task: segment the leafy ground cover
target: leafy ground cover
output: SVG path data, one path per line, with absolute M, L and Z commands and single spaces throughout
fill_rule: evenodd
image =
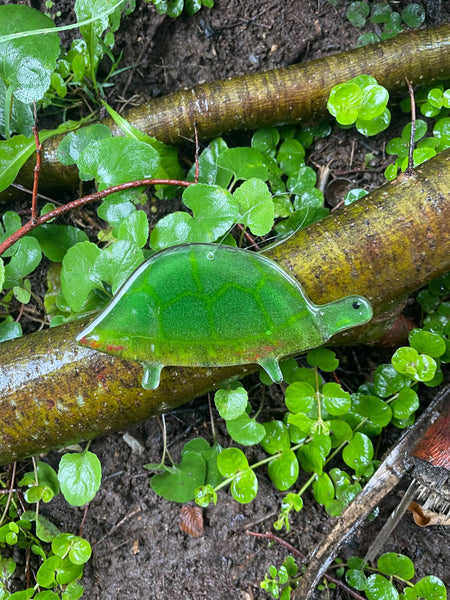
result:
M 178 527 L 179 507 L 156 496 L 148 487 L 148 474 L 142 471 L 142 463 L 160 461 L 162 444 L 158 422 L 153 420 L 131 432 L 133 438 L 116 435 L 94 442 L 91 447 L 99 456 L 103 465 L 104 481 L 99 494 L 90 505 L 83 527 L 83 534 L 93 545 L 93 558 L 85 567 L 86 598 L 108 598 L 167 597 L 194 598 L 263 598 L 258 585 L 270 563 L 281 564 L 285 554 L 280 548 L 270 548 L 244 535 L 247 528 L 266 529 L 275 520 L 281 497 L 263 474 L 260 483 L 260 492 L 251 505 L 239 505 L 223 491 L 217 507 L 209 506 L 205 512 L 206 534 L 200 538 L 187 537 Z M 256 3 L 244 9 L 233 2 L 217 2 L 213 11 L 203 11 L 191 20 L 172 21 L 159 17 L 145 4 L 127 20 L 116 41 L 124 50 L 124 64 L 138 64 L 127 90 L 128 72 L 121 75 L 110 102 L 120 106 L 120 94 L 131 99 L 134 91 L 151 95 L 170 91 L 182 85 L 312 58 L 354 46 L 358 34 L 340 12 L 336 12 L 328 3 Z M 353 167 L 365 164 L 369 148 L 373 168 L 381 164 L 383 139 L 353 142 L 350 133 L 337 131 L 317 149 L 313 159 L 322 165 L 334 159 L 333 167 L 353 181 L 351 187 L 373 187 L 382 179 L 372 172 L 353 173 Z M 444 578 L 443 555 L 437 551 L 444 546 L 440 530 L 418 530 L 404 523 L 389 543 L 389 549 L 406 553 L 414 559 L 422 574 L 432 572 Z M 185 442 L 192 437 L 209 437 L 208 410 L 204 399 L 180 409 L 166 419 L 171 454 L 178 457 Z M 327 515 L 311 504 L 292 519 L 289 540 L 307 554 L 320 539 L 328 523 Z M 360 350 L 358 355 L 340 351 L 344 377 L 363 380 L 371 363 L 387 360 L 375 351 Z M 66 531 L 77 529 L 84 515 L 56 500 L 51 506 L 49 516 Z M 350 549 L 349 555 L 361 554 L 370 542 L 370 532 L 377 530 L 375 525 Z M 275 395 L 266 399 L 266 411 L 281 410 L 283 399 Z M 399 499 L 392 497 L 381 509 L 385 516 Z M 225 439 L 225 424 L 217 421 L 219 439 Z M 54 453 L 49 461 L 55 465 L 60 458 Z M 252 464 L 261 458 L 255 448 Z M 391 440 L 385 438 L 381 444 L 388 445 Z M 156 210 L 165 210 L 162 202 Z M 419 554 L 424 563 L 417 564 Z M 153 37 L 150 31 L 158 26 Z

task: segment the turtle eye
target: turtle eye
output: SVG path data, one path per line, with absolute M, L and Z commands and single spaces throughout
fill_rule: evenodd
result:
M 352 305 L 354 309 L 359 309 L 361 306 L 361 302 L 357 301 L 353 302 L 353 305 Z

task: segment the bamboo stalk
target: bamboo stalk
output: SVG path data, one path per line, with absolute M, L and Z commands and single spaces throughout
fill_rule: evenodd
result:
M 402 176 L 359 201 L 300 232 L 266 254 L 301 282 L 311 299 L 317 303 L 324 303 L 352 293 L 364 295 L 371 301 L 376 315 L 373 324 L 345 332 L 334 342 L 347 344 L 376 339 L 385 330 L 385 313 L 406 296 L 450 269 L 449 239 L 450 235 L 450 149 L 418 167 L 412 176 Z M 169 410 L 230 380 L 255 370 L 253 366 L 207 369 L 167 368 L 163 370 L 159 388 L 154 391 L 144 390 L 141 386 L 142 367 L 76 345 L 73 340 L 86 322 L 85 320 L 64 325 L 0 344 L 0 464 L 112 431 L 129 427 L 156 414 Z
M 450 77 L 450 24 L 444 24 L 440 27 L 404 33 L 386 41 L 304 63 L 267 71 L 199 85 L 152 101 L 140 107 L 131 109 L 124 115 L 133 126 L 162 141 L 171 144 L 193 137 L 195 123 L 200 138 L 207 139 L 232 130 L 257 128 L 285 123 L 307 124 L 325 115 L 328 95 L 333 86 L 360 74 L 370 74 L 393 94 L 406 89 L 405 76 L 414 86 Z M 79 183 L 76 167 L 65 167 L 57 161 L 57 148 L 62 138 L 58 136 L 47 140 L 43 145 L 40 190 L 77 190 Z M 35 161 L 33 156 L 18 174 L 17 182 L 27 187 L 31 185 Z M 16 193 L 12 187 L 0 195 L 1 200 Z M 118 128 L 108 119 L 103 122 L 112 127 L 114 135 L 120 135 Z

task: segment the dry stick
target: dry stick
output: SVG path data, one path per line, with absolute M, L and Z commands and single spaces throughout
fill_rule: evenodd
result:
M 149 178 L 125 183 L 109 187 L 104 190 L 95 192 L 89 195 L 70 202 L 51 211 L 39 217 L 30 220 L 23 226 L 15 232 L 2 243 L 0 245 L 0 256 L 16 242 L 32 230 L 50 220 L 74 209 L 79 208 L 87 204 L 104 198 L 113 193 L 141 186 L 150 185 L 173 185 L 183 187 L 188 187 L 194 183 L 192 182 L 180 180 L 162 179 L 151 179 Z
M 303 562 L 307 562 L 307 557 L 300 551 L 288 542 L 270 532 L 264 533 L 264 534 L 247 530 L 245 531 L 246 535 L 263 538 L 272 541 L 274 541 L 287 548 L 292 553 L 298 556 Z M 357 600 L 366 600 L 353 589 L 348 586 L 342 581 L 325 572 L 324 577 L 328 581 L 335 584 Z
M 313 553 L 310 563 L 293 595 L 291 600 L 309 600 L 314 592 L 324 573 L 333 561 L 340 549 L 356 531 L 366 517 L 395 486 L 412 466 L 411 452 L 425 431 L 438 418 L 440 406 L 450 398 L 450 386 L 446 386 L 437 395 L 415 424 L 403 433 L 396 445 L 389 453 L 361 492 L 356 498 L 344 511 L 338 519 L 338 522 L 324 541 Z

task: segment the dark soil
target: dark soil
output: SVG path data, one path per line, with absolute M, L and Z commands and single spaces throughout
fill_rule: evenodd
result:
M 104 478 L 101 489 L 84 514 L 84 509 L 74 509 L 59 498 L 41 509 L 61 530 L 78 533 L 80 529 L 93 546 L 93 557 L 84 570 L 85 598 L 105 600 L 170 599 L 251 600 L 269 597 L 258 587 L 270 564 L 281 564 L 287 553 L 286 549 L 246 535 L 246 530 L 268 532 L 278 512 L 283 495 L 274 488 L 263 469 L 258 474 L 260 489 L 256 500 L 249 505 L 240 505 L 225 491 L 220 491 L 217 506 L 204 509 L 205 534 L 195 539 L 179 529 L 180 506 L 157 497 L 149 486 L 149 475 L 142 464 L 160 461 L 162 450 L 162 435 L 159 421 L 153 418 L 130 432 L 136 442 L 137 450 L 119 433 L 94 441 L 91 446 L 102 462 Z M 345 18 L 346 2 L 341 2 L 337 10 L 324 0 L 217 0 L 213 10 L 203 9 L 195 17 L 173 20 L 157 15 L 152 5 L 138 0 L 136 10 L 123 20 L 114 51 L 123 51 L 122 65 L 133 65 L 133 69 L 120 75 L 109 101 L 118 108 L 201 82 L 288 65 L 353 48 L 360 33 Z M 433 574 L 450 583 L 448 576 L 449 553 L 444 530 L 438 526 L 422 529 L 415 525 L 410 517 L 405 515 L 383 550 L 405 553 L 415 562 L 418 577 Z M 383 136 L 367 143 L 348 132 L 337 130 L 314 149 L 314 162 L 324 166 L 334 157 L 333 170 L 348 172 L 363 165 L 365 154 L 374 150 L 373 167 L 383 166 Z M 200 399 L 165 416 L 171 455 L 178 461 L 184 442 L 199 436 L 212 440 L 207 399 Z M 333 522 L 307 492 L 304 510 L 292 517 L 290 532 L 281 536 L 307 555 L 323 541 Z M 390 513 L 398 503 L 410 480 L 405 479 L 396 491 L 386 498 L 376 519 L 366 524 L 344 551 L 345 555 L 363 555 Z M 381 175 L 348 173 L 352 186 L 370 189 L 383 181 Z M 360 350 L 360 370 L 368 376 L 380 357 L 366 350 Z M 283 406 L 273 385 L 265 400 L 267 416 Z M 252 397 L 254 408 L 258 407 L 264 392 L 256 380 L 250 380 L 256 386 Z M 317 593 L 319 598 L 347 598 L 346 592 L 330 590 Z M 75 17 L 62 1 L 56 5 L 66 23 Z M 216 424 L 219 441 L 225 446 L 230 444 L 220 419 Z M 350 350 L 341 353 L 342 361 L 353 362 L 355 354 Z M 56 466 L 60 456 L 53 452 L 47 459 Z M 382 441 L 380 452 L 393 441 L 393 437 Z M 346 384 L 355 387 L 349 376 Z

